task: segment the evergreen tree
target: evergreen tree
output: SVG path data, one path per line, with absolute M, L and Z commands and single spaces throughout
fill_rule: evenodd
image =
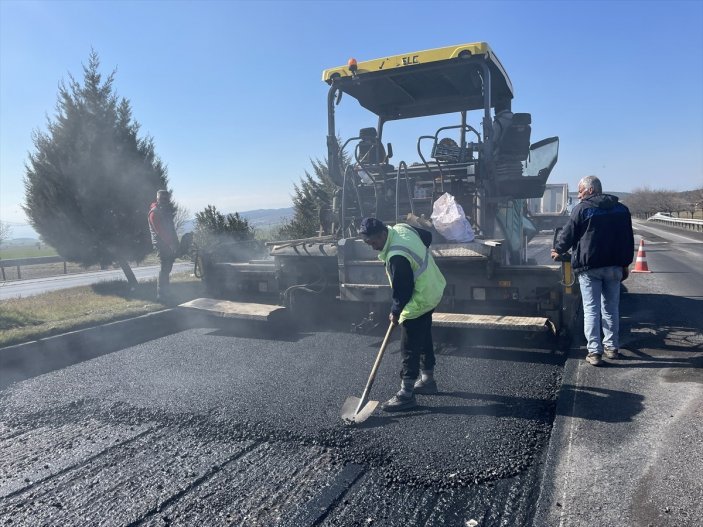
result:
M 280 237 L 294 239 L 316 236 L 321 232 L 329 234 L 334 221 L 332 209 L 333 198 L 339 187 L 331 180 L 329 172 L 328 159 L 311 161 L 314 177 L 307 170 L 298 184 L 294 184 L 294 193 L 293 197 L 294 217 L 281 228 Z M 341 156 L 342 174 L 351 160 L 344 151 Z M 341 147 L 341 140 L 337 138 L 338 147 Z
M 33 227 L 49 245 L 53 246 L 62 257 L 85 266 L 119 264 L 132 287 L 137 283 L 128 261 L 142 261 L 152 250 L 148 226 L 147 213 L 158 189 L 168 189 L 167 169 L 156 154 L 152 137 L 138 137 L 140 126 L 133 118 L 129 101 L 113 94 L 114 71 L 104 81 L 99 71 L 99 56 L 92 50 L 87 67 L 83 67 L 84 78 L 82 85 L 71 76 L 68 85 L 61 82 L 54 121 L 49 118 L 47 132 L 36 131 L 33 138 L 35 148 L 26 164 L 24 209 Z
M 254 239 L 254 231 L 246 218 L 240 216 L 238 212 L 225 215 L 220 212 L 212 205 L 208 205 L 203 211 L 196 213 L 195 239 L 197 244 L 201 247 L 206 247 L 214 243 L 222 241 L 245 241 Z

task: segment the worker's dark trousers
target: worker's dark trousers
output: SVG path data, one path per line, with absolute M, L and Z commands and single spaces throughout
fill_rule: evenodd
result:
M 157 299 L 164 295 L 168 295 L 170 287 L 170 273 L 174 264 L 175 256 L 159 254 L 159 258 L 161 266 L 157 281 Z
M 433 370 L 435 365 L 435 357 L 434 353 L 431 329 L 432 323 L 432 310 L 415 319 L 405 320 L 401 326 L 401 350 L 402 362 L 401 379 L 410 380 L 414 380 L 418 378 L 420 373 L 420 366 L 425 370 Z

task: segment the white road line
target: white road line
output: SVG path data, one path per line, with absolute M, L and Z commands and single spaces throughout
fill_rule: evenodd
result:
M 569 478 L 571 467 L 570 465 L 574 431 L 576 419 L 575 414 L 576 401 L 578 396 L 578 391 L 581 368 L 581 361 L 579 360 L 576 367 L 577 369 L 574 387 L 574 394 L 570 415 L 571 420 L 569 430 L 569 437 L 567 446 L 565 478 L 564 479 L 564 491 L 562 497 L 562 505 L 560 515 L 559 527 L 563 527 L 567 510 L 567 497 L 569 482 Z

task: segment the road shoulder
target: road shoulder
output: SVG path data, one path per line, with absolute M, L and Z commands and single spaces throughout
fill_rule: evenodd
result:
M 0 348 L 0 390 L 14 383 L 106 354 L 130 346 L 170 334 L 185 328 L 189 322 L 172 309 L 166 309 L 160 311 L 81 329 L 49 337 Z
M 595 368 L 584 361 L 585 348 L 572 349 L 566 364 L 552 433 L 546 456 L 543 480 L 533 526 L 592 526 L 596 517 L 598 525 L 689 526 L 703 525 L 703 483 L 700 478 L 703 468 L 703 457 L 698 455 L 703 436 L 703 336 L 698 326 L 681 320 L 665 322 L 657 319 L 655 312 L 633 294 L 624 296 L 623 303 L 630 311 L 622 323 L 623 359 L 607 360 L 603 367 Z

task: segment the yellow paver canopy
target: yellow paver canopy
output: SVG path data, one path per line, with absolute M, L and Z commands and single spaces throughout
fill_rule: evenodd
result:
M 490 72 L 492 106 L 499 101 L 506 101 L 513 98 L 512 84 L 502 65 L 487 43 L 479 42 L 396 55 L 357 63 L 356 67 L 348 65 L 325 70 L 322 76 L 324 81 L 357 99 L 362 106 L 372 112 L 389 120 L 480 109 L 484 107 L 483 87 L 485 81 L 483 72 L 484 64 Z

